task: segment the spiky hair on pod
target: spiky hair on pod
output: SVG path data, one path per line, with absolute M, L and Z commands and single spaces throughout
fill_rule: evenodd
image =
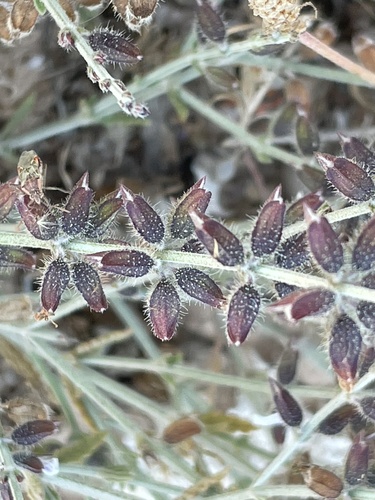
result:
M 104 65 L 109 64 L 118 65 L 132 65 L 142 60 L 143 56 L 138 48 L 124 32 L 117 31 L 109 27 L 97 27 L 86 37 L 91 49 L 96 52 L 95 57 L 97 62 Z

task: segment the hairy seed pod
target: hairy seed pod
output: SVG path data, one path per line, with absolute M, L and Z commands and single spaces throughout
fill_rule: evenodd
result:
M 289 426 L 298 426 L 302 423 L 303 416 L 301 408 L 299 404 L 290 393 L 289 391 L 285 389 L 282 385 L 273 378 L 269 377 L 269 381 L 274 401 L 276 408 L 284 422 Z
M 33 445 L 37 443 L 43 439 L 55 433 L 58 429 L 58 425 L 54 422 L 50 420 L 32 420 L 34 421 L 29 421 L 15 428 L 11 434 L 11 438 L 13 442 L 19 445 L 25 446 L 29 446 Z
M 18 248 L 6 247 L 0 246 L 0 268 L 15 268 L 27 270 L 31 270 L 35 269 L 36 261 L 35 255 L 28 251 Z
M 305 215 L 305 219 L 308 225 L 307 236 L 310 249 L 316 261 L 326 272 L 335 273 L 339 271 L 344 262 L 344 255 L 342 245 L 339 238 L 326 218 L 316 215 L 306 204 L 304 207 Z
M 116 216 L 123 206 L 123 203 L 120 190 L 114 192 L 109 194 L 99 201 L 100 202 L 91 209 L 89 219 L 85 230 L 84 231 L 84 235 L 88 237 L 102 237 L 111 226 Z
M 352 257 L 352 265 L 354 269 L 361 271 L 366 271 L 371 270 L 375 262 L 375 217 L 372 217 L 363 228 L 357 239 L 353 252 Z
M 281 186 L 278 186 L 271 194 L 265 203 L 259 214 L 252 233 L 251 240 L 251 246 L 253 254 L 257 257 L 260 257 L 271 254 L 275 251 L 280 241 L 284 222 L 285 208 L 285 204 L 281 197 Z
M 96 60 L 103 64 L 109 64 L 107 63 L 128 65 L 137 63 L 142 60 L 143 56 L 141 54 L 140 50 L 121 33 L 107 28 L 99 28 L 92 31 L 88 37 L 88 42 L 90 46 L 97 54 Z
M 12 180 L 0 185 L 0 221 L 7 217 L 14 206 L 17 198 L 17 194 L 19 194 L 19 189 L 14 183 L 16 178 L 12 179 Z
M 364 376 L 369 370 L 372 366 L 375 361 L 375 348 L 370 346 L 365 346 L 361 356 L 361 362 L 358 377 L 360 378 Z
M 281 384 L 286 385 L 292 382 L 294 378 L 296 373 L 297 365 L 299 354 L 298 350 L 292 345 L 288 344 L 284 349 L 279 360 L 277 368 L 277 376 L 278 380 Z
M 364 481 L 367 471 L 369 463 L 369 447 L 367 443 L 362 439 L 361 435 L 357 436 L 348 453 L 345 464 L 345 474 L 344 474 L 346 482 L 351 486 L 357 485 Z
M 335 294 L 329 290 L 321 289 L 309 289 L 305 290 L 297 290 L 270 305 L 269 307 L 272 311 L 283 314 L 288 321 L 295 322 L 305 317 L 319 315 L 326 313 L 333 307 L 335 300 Z
M 88 173 L 86 172 L 77 183 L 69 196 L 65 205 L 61 220 L 61 225 L 64 232 L 70 236 L 75 236 L 82 232 L 87 225 L 90 207 L 93 197 L 93 191 L 88 186 Z
M 276 263 L 281 267 L 285 269 L 292 269 L 297 268 L 308 262 L 309 258 L 309 252 L 307 242 L 306 234 L 302 232 L 302 234 L 291 237 L 281 243 L 277 251 L 276 256 Z
M 335 498 L 339 497 L 344 487 L 342 480 L 334 473 L 317 465 L 310 465 L 301 467 L 301 472 L 307 487 L 319 495 L 325 498 Z
M 318 432 L 327 435 L 334 435 L 340 432 L 350 423 L 351 419 L 356 412 L 356 407 L 350 404 L 346 404 L 333 412 L 320 423 L 318 428 Z
M 310 193 L 300 198 L 289 207 L 286 212 L 286 221 L 290 224 L 304 219 L 304 211 L 303 206 L 306 205 L 310 207 L 314 211 L 318 210 L 322 205 L 325 201 L 322 195 L 321 191 L 314 193 Z
M 175 335 L 181 308 L 179 296 L 174 286 L 170 282 L 163 278 L 155 287 L 150 297 L 148 305 L 148 312 L 153 332 L 156 337 L 163 341 L 170 340 Z
M 61 298 L 70 281 L 69 265 L 63 259 L 58 259 L 51 262 L 48 266 L 43 278 L 41 288 L 41 306 L 49 313 L 54 313 L 60 303 Z
M 350 389 L 356 377 L 359 357 L 362 344 L 362 338 L 358 327 L 354 321 L 348 316 L 344 314 L 337 319 L 332 328 L 329 346 L 329 355 L 332 366 L 336 374 L 346 387 Z
M 375 170 L 375 153 L 366 147 L 361 141 L 354 137 L 348 137 L 340 133 L 339 136 L 342 149 L 345 156 L 349 159 L 360 165 L 364 170 L 370 174 L 373 174 Z
M 226 34 L 225 26 L 223 21 L 221 17 L 211 5 L 208 0 L 197 0 L 196 12 L 199 26 L 204 36 L 213 42 L 220 43 L 224 42 Z
M 274 285 L 276 291 L 280 298 L 283 298 L 297 290 L 297 286 L 287 284 L 282 282 L 275 282 Z
M 298 114 L 295 131 L 296 139 L 298 148 L 302 155 L 309 156 L 313 154 L 319 147 L 320 140 L 319 139 L 319 134 L 318 130 L 308 118 L 305 113 L 301 113 L 297 107 Z
M 199 434 L 201 431 L 201 425 L 194 419 L 190 417 L 184 417 L 173 422 L 164 429 L 162 438 L 166 443 L 171 444 L 175 444 L 190 438 L 195 435 Z
M 16 465 L 36 474 L 39 474 L 43 472 L 43 461 L 38 457 L 34 455 L 28 453 L 20 452 L 21 453 L 16 453 L 11 456 L 13 460 Z
M 163 222 L 160 216 L 155 211 L 146 201 L 144 198 L 131 192 L 128 188 L 121 186 L 120 190 L 124 205 L 130 219 L 134 228 L 143 239 L 149 243 L 156 244 L 161 243 L 164 238 L 165 230 Z
M 15 0 L 12 7 L 10 21 L 11 31 L 17 31 L 21 34 L 25 35 L 31 32 L 35 25 L 38 18 L 39 14 L 34 5 L 33 0 Z
M 197 269 L 191 268 L 181 268 L 176 271 L 175 276 L 178 284 L 185 293 L 199 301 L 212 307 L 221 308 L 225 303 L 225 298 L 220 288 L 207 274 Z
M 38 204 L 31 200 L 30 195 L 25 195 L 17 199 L 16 203 L 16 207 L 20 215 L 23 222 L 28 230 L 35 238 L 43 240 L 50 240 L 56 238 L 58 231 L 58 226 L 56 217 L 51 213 L 49 207 L 43 203 Z
M 249 283 L 247 283 L 235 291 L 230 300 L 228 310 L 226 323 L 227 325 L 227 337 L 230 343 L 232 343 L 237 346 L 244 342 L 247 337 L 258 314 L 260 308 L 261 300 L 260 296 L 256 289 Z
M 367 396 L 369 397 L 362 398 L 359 402 L 360 408 L 363 412 L 364 416 L 374 421 L 375 421 L 375 397 L 371 396 Z
M 134 250 L 123 250 L 121 251 L 112 251 L 105 254 L 102 258 L 99 267 L 101 271 L 128 277 L 141 277 L 147 274 L 155 264 L 154 260 L 146 253 Z
M 104 293 L 99 275 L 95 269 L 90 265 L 84 262 L 74 263 L 72 267 L 72 278 L 76 287 L 92 310 L 96 312 L 103 312 L 109 307 Z
M 244 252 L 243 247 L 239 239 L 223 225 L 216 221 L 198 212 L 191 212 L 190 217 L 194 224 L 197 237 L 201 241 L 213 258 L 225 266 L 235 266 L 243 263 L 244 259 Z
M 205 248 L 203 244 L 197 239 L 194 238 L 189 240 L 182 246 L 180 250 L 183 252 L 193 253 L 204 254 L 205 252 Z

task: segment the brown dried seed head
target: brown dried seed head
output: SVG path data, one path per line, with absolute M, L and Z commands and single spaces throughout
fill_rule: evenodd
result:
M 341 493 L 344 486 L 342 480 L 332 472 L 317 465 L 308 465 L 310 466 L 303 467 L 301 471 L 307 486 L 313 491 L 325 498 L 337 498 Z
M 11 13 L 10 21 L 11 29 L 17 31 L 21 34 L 27 34 L 33 29 L 38 18 L 39 14 L 34 5 L 34 0 L 16 0 L 13 5 Z
M 78 17 L 78 15 L 73 2 L 72 0 L 58 0 L 61 6 L 71 21 L 76 21 Z
M 158 4 L 158 0 L 128 0 L 128 9 L 134 17 L 142 19 L 149 19 L 154 12 Z
M 164 429 L 163 434 L 163 440 L 169 444 L 174 444 L 178 443 L 195 435 L 201 433 L 201 425 L 194 419 L 190 417 L 186 417 L 177 420 L 173 422 Z
M 368 69 L 373 72 L 375 71 L 375 40 L 367 34 L 358 34 L 352 38 L 352 43 L 353 51 L 362 64 Z
M 10 29 L 9 25 L 10 21 L 10 13 L 4 6 L 0 6 L 0 41 L 7 44 L 7 43 L 11 43 L 13 40 L 13 36 Z

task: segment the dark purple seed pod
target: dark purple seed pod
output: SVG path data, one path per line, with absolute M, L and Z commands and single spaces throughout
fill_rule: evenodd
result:
M 5 183 L 0 185 L 0 221 L 7 217 L 14 206 L 19 192 L 19 188 L 14 185 L 16 178 L 15 178 Z
M 111 64 L 128 65 L 134 64 L 142 60 L 143 57 L 138 47 L 131 42 L 121 32 L 117 32 L 108 28 L 99 28 L 92 31 L 88 37 L 88 42 L 91 48 L 97 53 L 96 58 L 97 62 L 104 64 L 113 63 Z
M 101 200 L 98 205 L 94 206 L 91 211 L 88 223 L 84 232 L 84 235 L 90 237 L 100 237 L 105 234 L 112 224 L 118 212 L 122 209 L 123 203 L 120 190 L 111 193 Z
M 277 378 L 280 383 L 284 385 L 290 384 L 293 380 L 295 376 L 296 372 L 299 355 L 298 351 L 293 345 L 288 344 L 283 351 L 277 367 Z
M 282 385 L 273 378 L 269 377 L 269 381 L 274 401 L 276 408 L 284 422 L 289 426 L 298 426 L 302 423 L 303 416 L 301 408 L 299 404 L 290 393 L 289 391 L 285 389 Z
M 375 421 L 375 397 L 371 396 L 369 396 L 364 398 L 359 401 L 360 408 L 364 416 L 370 419 Z
M 216 221 L 198 212 L 191 212 L 190 215 L 195 227 L 195 231 L 198 238 L 212 256 L 212 257 L 225 266 L 234 266 L 242 264 L 244 261 L 244 252 L 243 247 L 239 239 L 223 225 Z
M 206 250 L 203 244 L 197 239 L 190 239 L 182 246 L 180 250 L 183 252 L 194 253 L 203 254 L 207 251 Z
M 365 301 L 360 301 L 357 306 L 356 310 L 358 318 L 361 322 L 363 324 L 368 328 L 372 330 L 375 328 L 375 304 L 371 302 Z M 375 273 L 370 273 L 361 280 L 360 285 L 367 288 L 371 289 L 375 289 Z
M 333 368 L 340 381 L 340 385 L 347 389 L 351 388 L 356 377 L 359 358 L 362 344 L 362 340 L 359 329 L 355 322 L 348 316 L 344 314 L 337 319 L 332 328 L 329 346 L 329 356 Z
M 256 289 L 249 283 L 247 283 L 235 291 L 230 300 L 228 310 L 226 323 L 227 325 L 227 337 L 229 342 L 237 346 L 243 343 L 247 337 L 258 314 L 261 302 L 260 296 Z
M 96 312 L 102 312 L 108 308 L 108 304 L 104 293 L 99 275 L 95 269 L 90 265 L 84 262 L 74 263 L 72 267 L 72 277 L 75 285 L 91 309 Z
M 50 240 L 56 238 L 58 231 L 58 224 L 55 216 L 50 211 L 49 207 L 43 203 L 35 203 L 28 195 L 24 195 L 16 200 L 16 207 L 20 215 L 23 222 L 28 230 L 35 238 L 43 240 Z
M 354 406 L 350 404 L 346 404 L 333 412 L 320 423 L 318 428 L 318 432 L 327 435 L 333 435 L 337 434 L 343 430 L 350 422 L 353 415 L 355 414 L 356 410 Z
M 308 289 L 306 290 L 297 290 L 270 305 L 268 308 L 277 313 L 282 313 L 288 321 L 295 322 L 305 317 L 324 314 L 332 308 L 335 302 L 335 294 L 329 290 L 321 289 Z
M 309 156 L 313 154 L 319 147 L 320 142 L 319 137 L 319 133 L 317 127 L 309 119 L 304 112 L 303 112 L 297 107 L 298 116 L 296 122 L 295 134 L 298 148 L 301 154 L 305 156 Z
M 347 483 L 352 486 L 357 485 L 364 481 L 366 477 L 367 472 L 369 463 L 369 449 L 368 445 L 361 435 L 357 436 L 348 453 L 345 464 L 345 471 L 344 476 Z
M 172 215 L 169 226 L 169 230 L 172 237 L 182 239 L 187 238 L 194 233 L 194 225 L 190 217 L 190 212 L 195 211 L 201 213 L 205 213 L 211 198 L 211 192 L 204 190 L 205 181 L 205 177 L 203 177 L 190 188 L 177 202 L 172 213 Z
M 361 271 L 366 271 L 371 270 L 375 262 L 375 217 L 372 217 L 365 225 L 362 229 L 358 237 L 353 251 L 352 258 L 352 265 L 354 269 Z
M 41 288 L 41 304 L 44 310 L 50 313 L 54 313 L 59 305 L 63 293 L 69 284 L 70 278 L 69 266 L 63 259 L 58 259 L 51 262 L 48 266 L 43 278 Z
M 149 243 L 156 244 L 161 243 L 164 237 L 165 231 L 164 225 L 162 219 L 146 201 L 143 197 L 136 195 L 123 186 L 120 187 L 121 194 L 125 208 L 134 228 L 143 239 Z
M 375 154 L 369 149 L 358 139 L 354 137 L 349 137 L 339 133 L 340 143 L 345 157 L 353 161 L 361 166 L 365 170 L 370 174 L 373 174 L 375 170 Z
M 316 261 L 325 272 L 334 273 L 339 271 L 344 262 L 344 255 L 342 245 L 339 238 L 326 218 L 317 215 L 306 205 L 304 206 L 305 214 L 305 220 L 308 225 L 307 232 L 307 236 L 310 249 Z
M 271 194 L 265 203 L 259 214 L 252 233 L 251 240 L 251 246 L 253 254 L 257 257 L 260 257 L 271 254 L 275 251 L 280 241 L 284 222 L 285 211 L 286 207 L 281 197 L 281 186 L 278 186 Z
M 102 258 L 99 267 L 101 271 L 128 277 L 141 277 L 147 274 L 155 264 L 155 261 L 147 254 L 143 252 L 134 250 L 123 250 L 119 251 L 112 251 L 105 254 Z
M 155 287 L 150 297 L 148 305 L 148 311 L 153 333 L 159 339 L 163 341 L 170 340 L 175 335 L 181 308 L 179 296 L 174 286 L 170 282 L 163 278 Z
M 23 249 L 8 247 L 0 247 L 0 268 L 15 268 L 27 270 L 31 270 L 35 269 L 36 261 L 35 255 L 28 251 Z
M 38 474 L 42 473 L 44 468 L 44 464 L 40 458 L 34 455 L 28 453 L 20 452 L 21 453 L 16 453 L 12 455 L 13 460 L 16 465 L 25 469 L 31 472 Z
M 50 420 L 32 420 L 25 423 L 15 428 L 11 434 L 11 438 L 13 442 L 19 445 L 25 446 L 29 446 L 33 445 L 37 443 L 43 439 L 55 433 L 58 429 L 58 425 L 54 422 Z
M 286 435 L 286 428 L 283 424 L 279 424 L 272 427 L 271 430 L 272 436 L 276 444 L 280 445 L 284 444 Z
M 178 284 L 185 293 L 199 301 L 212 307 L 221 308 L 226 302 L 224 295 L 218 285 L 205 273 L 197 269 L 191 268 L 181 268 L 176 271 L 175 276 Z
M 225 26 L 223 21 L 221 17 L 217 11 L 212 7 L 208 0 L 197 0 L 196 12 L 199 26 L 204 36 L 205 37 L 213 42 L 220 43 L 224 42 L 226 34 Z
M 292 293 L 297 290 L 296 286 L 281 282 L 276 282 L 274 283 L 275 289 L 280 298 L 282 298 Z
M 318 210 L 321 207 L 325 200 L 320 191 L 314 193 L 310 193 L 300 198 L 287 209 L 285 219 L 290 224 L 304 219 L 304 211 L 303 206 L 307 205 L 314 211 Z
M 89 174 L 86 172 L 77 183 L 74 187 L 67 200 L 62 213 L 61 222 L 61 227 L 66 234 L 70 236 L 75 236 L 82 232 L 87 227 L 87 223 L 89 216 L 90 207 L 93 197 L 93 191 L 88 186 Z
M 336 157 L 328 154 L 316 153 L 315 155 L 318 162 L 325 172 L 327 180 L 343 195 L 353 201 L 367 201 L 373 197 L 375 193 L 375 186 L 373 181 L 366 171 L 361 168 L 360 166 L 345 158 L 341 157 Z
M 317 494 L 326 499 L 338 498 L 340 495 L 344 487 L 342 480 L 334 473 L 317 465 L 301 466 L 301 472 L 303 476 L 306 486 Z
M 297 268 L 308 262 L 309 258 L 309 251 L 307 243 L 307 238 L 305 233 L 291 237 L 286 240 L 282 242 L 277 251 L 276 256 L 276 263 L 281 267 L 285 269 L 292 269 Z
M 359 372 L 359 378 L 363 377 L 369 370 L 372 366 L 375 360 L 375 347 L 365 346 L 361 356 L 361 362 Z

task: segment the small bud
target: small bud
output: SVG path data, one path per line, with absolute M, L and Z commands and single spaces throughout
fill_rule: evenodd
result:
M 283 227 L 285 211 L 285 204 L 281 197 L 281 186 L 278 186 L 272 193 L 265 203 L 258 216 L 251 238 L 251 246 L 253 253 L 256 257 L 260 257 L 271 254 L 275 251 L 280 241 Z
M 107 28 L 99 28 L 92 31 L 88 37 L 88 42 L 90 46 L 96 53 L 96 60 L 102 64 L 106 64 L 110 63 L 114 64 L 127 65 L 134 64 L 142 60 L 143 56 L 141 54 L 140 50 L 121 33 Z
M 123 205 L 120 191 L 119 190 L 108 195 L 92 208 L 89 220 L 85 231 L 84 232 L 85 236 L 92 237 L 101 237 L 111 226 L 117 214 Z
M 375 154 L 363 144 L 364 143 L 354 137 L 348 137 L 342 134 L 338 134 L 339 136 L 342 149 L 345 156 L 349 159 L 360 165 L 366 172 L 370 174 L 374 173 L 375 169 Z
M 306 485 L 313 491 L 324 498 L 338 498 L 344 487 L 342 480 L 334 473 L 317 465 L 311 465 L 303 467 L 301 471 Z
M 298 350 L 292 345 L 288 344 L 283 351 L 277 367 L 277 376 L 278 380 L 281 384 L 286 385 L 292 382 L 295 376 L 299 354 Z
M 51 420 L 32 420 L 34 421 L 29 421 L 15 428 L 11 435 L 11 439 L 18 445 L 29 446 L 33 445 L 37 443 L 43 439 L 55 433 L 58 429 L 57 424 Z
M 138 195 L 134 195 L 131 191 L 123 186 L 120 187 L 121 194 L 125 208 L 132 223 L 134 228 L 143 239 L 149 243 L 156 244 L 161 243 L 164 237 L 165 231 L 164 225 L 162 219 L 146 201 L 144 198 Z
M 108 305 L 102 286 L 99 275 L 95 269 L 90 265 L 84 262 L 74 263 L 72 267 L 72 277 L 76 287 L 92 310 L 96 312 L 102 312 L 107 309 Z
M 162 438 L 166 443 L 171 444 L 175 444 L 187 439 L 201 432 L 201 425 L 194 419 L 190 417 L 185 417 L 175 421 L 169 425 L 164 429 Z
M 367 201 L 373 197 L 375 193 L 375 186 L 373 181 L 369 175 L 358 165 L 347 159 L 342 157 L 336 157 L 328 154 L 316 153 L 315 155 L 319 164 L 325 171 L 327 180 L 343 195 L 353 201 Z
M 124 250 L 122 251 L 113 251 L 106 253 L 101 259 L 99 266 L 101 271 L 129 277 L 141 277 L 147 274 L 155 264 L 154 260 L 146 253 L 134 250 Z
M 296 127 L 295 131 L 297 144 L 299 150 L 301 154 L 305 156 L 309 156 L 313 154 L 319 147 L 320 142 L 318 129 L 312 123 L 308 118 L 304 112 L 297 108 L 298 115 L 296 123 Z
M 337 375 L 346 388 L 350 389 L 356 377 L 358 362 L 362 344 L 362 340 L 359 329 L 355 322 L 347 315 L 343 314 L 336 321 L 332 329 L 329 346 L 329 355 L 332 366 Z
M 300 406 L 288 390 L 287 390 L 278 382 L 274 378 L 269 377 L 269 381 L 274 401 L 276 408 L 284 422 L 289 426 L 299 426 L 302 421 L 303 417 L 302 411 Z
M 369 463 L 369 449 L 368 444 L 361 438 L 360 434 L 355 440 L 350 449 L 345 463 L 345 479 L 348 484 L 352 486 L 357 485 L 365 479 Z
M 225 40 L 226 32 L 224 23 L 221 17 L 215 9 L 210 5 L 209 0 L 196 0 L 197 2 L 196 12 L 199 25 L 202 32 L 205 37 L 212 41 L 217 43 L 221 43 Z
M 224 226 L 218 222 L 204 215 L 197 212 L 191 212 L 190 216 L 195 226 L 195 231 L 198 238 L 203 244 L 211 255 L 219 262 L 225 266 L 235 266 L 243 263 L 244 259 L 244 252 L 243 247 L 239 239 Z
M 53 261 L 49 264 L 42 280 L 41 293 L 41 306 L 49 313 L 54 313 L 59 305 L 62 295 L 69 283 L 70 279 L 70 274 L 68 264 L 61 259 L 58 259 Z
M 362 354 L 361 359 L 361 363 L 359 371 L 359 378 L 363 377 L 369 370 L 373 364 L 375 360 L 375 348 L 373 347 L 365 346 L 364 351 Z
M 366 271 L 372 269 L 375 262 L 375 217 L 372 217 L 363 228 L 360 234 L 357 239 L 356 244 L 353 251 L 352 260 L 352 265 L 354 269 L 361 271 Z
M 356 411 L 355 407 L 350 404 L 346 404 L 333 412 L 320 423 L 318 428 L 318 432 L 327 435 L 333 435 L 337 434 L 343 430 L 350 422 L 352 418 Z
M 359 401 L 360 407 L 365 417 L 366 417 L 374 421 L 375 421 L 375 397 L 371 396 L 369 396 L 364 398 Z
M 305 317 L 323 314 L 330 310 L 333 306 L 335 301 L 335 294 L 326 289 L 308 289 L 306 290 L 297 290 L 270 305 L 268 308 L 277 313 L 282 313 L 288 321 L 295 322 Z
M 344 255 L 342 245 L 339 238 L 326 218 L 317 215 L 306 205 L 304 206 L 305 214 L 305 218 L 308 225 L 307 232 L 307 236 L 311 252 L 317 262 L 326 272 L 335 273 L 339 271 L 344 262 Z
M 180 312 L 180 301 L 179 296 L 174 286 L 164 278 L 155 287 L 150 297 L 148 307 L 150 321 L 154 335 L 162 341 L 169 340 L 175 335 Z
M 66 202 L 62 216 L 61 223 L 63 231 L 70 236 L 76 236 L 84 230 L 87 224 L 91 202 L 93 197 L 93 191 L 88 186 L 88 173 L 85 173 L 74 187 Z
M 69 51 L 74 48 L 75 48 L 75 44 L 74 39 L 70 31 L 65 28 L 59 31 L 58 35 L 57 42 L 59 46 L 67 51 Z
M 271 430 L 272 436 L 276 444 L 280 445 L 284 444 L 286 435 L 286 428 L 283 424 L 279 424 L 272 427 Z
M 282 243 L 277 251 L 276 257 L 276 261 L 279 266 L 285 269 L 293 269 L 301 266 L 307 262 L 309 258 L 309 254 L 305 232 L 301 234 L 291 237 L 286 240 Z
M 0 185 L 0 221 L 7 217 L 14 206 L 16 201 L 19 190 L 14 184 L 15 179 L 12 180 Z
M 0 247 L 0 268 L 15 268 L 27 270 L 31 270 L 35 269 L 36 259 L 35 255 L 28 251 L 19 248 L 5 247 Z
M 225 299 L 219 286 L 205 273 L 197 269 L 191 268 L 180 268 L 175 272 L 176 279 L 178 284 L 185 293 L 199 301 L 212 307 L 220 308 L 224 305 Z
M 50 211 L 48 206 L 43 203 L 38 204 L 31 200 L 28 195 L 24 195 L 16 201 L 16 206 L 26 227 L 33 236 L 38 239 L 45 240 L 54 239 L 58 233 L 58 226 L 56 218 Z
M 169 228 L 172 238 L 181 238 L 181 239 L 189 237 L 194 231 L 194 225 L 190 217 L 189 213 L 193 211 L 201 213 L 205 213 L 211 198 L 211 192 L 204 190 L 205 178 L 203 178 L 197 182 L 178 200 L 173 213 Z
M 16 465 L 34 473 L 39 474 L 43 472 L 43 463 L 40 457 L 26 453 L 20 452 L 21 453 L 16 453 L 12 455 L 13 460 Z
M 237 346 L 244 342 L 247 337 L 254 322 L 258 314 L 261 302 L 260 296 L 256 289 L 249 283 L 239 287 L 230 299 L 227 316 L 227 335 L 229 342 Z

